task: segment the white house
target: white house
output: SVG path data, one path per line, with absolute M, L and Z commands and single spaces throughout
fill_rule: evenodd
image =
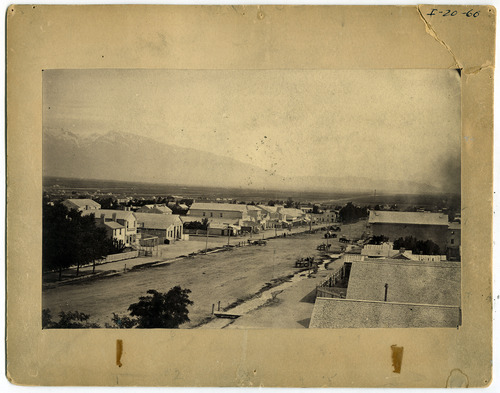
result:
M 82 215 L 89 215 L 93 214 L 95 217 L 95 219 L 102 223 L 115 222 L 123 226 L 125 230 L 125 239 L 124 243 L 127 247 L 135 244 L 137 235 L 137 220 L 135 214 L 130 211 L 117 210 L 105 209 L 99 209 L 95 210 L 86 210 L 82 212 Z
M 182 239 L 183 235 L 183 224 L 179 216 L 180 215 L 165 214 L 135 213 L 138 224 L 138 230 L 142 238 L 146 236 L 144 235 L 158 237 L 159 243 L 170 243 L 176 240 Z

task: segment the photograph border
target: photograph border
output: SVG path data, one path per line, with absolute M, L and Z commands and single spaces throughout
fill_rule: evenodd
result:
M 492 255 L 493 83 L 496 10 L 491 6 L 474 6 L 484 17 L 483 22 L 463 16 L 454 20 L 427 16 L 435 6 L 160 6 L 22 6 L 10 6 L 7 11 L 7 300 L 7 376 L 12 383 L 32 385 L 177 386 L 404 387 L 487 386 L 491 380 L 492 338 Z M 41 70 L 45 68 L 212 68 L 299 69 L 454 68 L 462 70 L 462 290 L 463 324 L 459 329 L 234 330 L 230 331 L 154 330 L 145 332 L 136 330 L 42 331 L 40 318 L 41 302 L 41 229 L 41 210 Z M 400 373 L 394 372 L 391 346 L 405 348 Z M 453 6 L 462 13 L 472 7 Z M 118 347 L 122 348 L 119 366 L 116 357 Z M 160 46 L 162 33 L 168 44 Z

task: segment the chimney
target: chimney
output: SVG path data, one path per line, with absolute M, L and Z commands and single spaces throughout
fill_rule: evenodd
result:
M 113 213 L 112 216 L 112 220 L 116 222 L 117 214 L 118 213 Z
M 402 254 L 406 251 L 405 248 L 403 248 L 403 247 L 399 249 L 399 253 Z
M 384 299 L 385 303 L 387 301 L 388 285 L 386 282 L 385 287 L 385 294 Z
M 101 214 L 100 217 L 100 221 L 103 225 L 105 222 L 105 214 Z

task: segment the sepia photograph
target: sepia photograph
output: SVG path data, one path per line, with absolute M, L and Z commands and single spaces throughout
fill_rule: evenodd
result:
M 6 17 L 6 313 L 6 378 L 11 384 L 31 386 L 334 388 L 402 388 L 485 387 L 491 384 L 495 302 L 493 253 L 493 116 L 496 9 L 492 6 L 450 5 L 359 6 L 229 5 L 38 5 L 8 5 Z
M 461 71 L 456 69 L 247 70 L 117 69 L 46 69 L 42 70 L 43 178 L 42 311 L 42 329 L 100 328 L 117 329 L 228 329 L 457 328 L 462 324 L 461 281 Z

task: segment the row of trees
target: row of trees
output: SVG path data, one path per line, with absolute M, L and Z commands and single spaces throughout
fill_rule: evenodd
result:
M 130 305 L 128 309 L 129 315 L 120 316 L 114 313 L 111 324 L 106 323 L 105 328 L 177 328 L 182 324 L 190 321 L 188 307 L 194 303 L 189 298 L 190 290 L 175 286 L 166 293 L 161 293 L 152 289 L 148 290 L 146 296 L 141 296 L 138 302 Z M 44 309 L 42 312 L 42 328 L 46 329 L 51 328 L 101 328 L 99 324 L 90 321 L 90 315 L 76 311 L 72 312 L 59 312 L 59 321 L 53 321 L 50 309 Z
M 202 218 L 204 219 L 200 222 L 201 221 L 197 221 L 185 222 L 183 225 L 184 229 L 202 230 L 206 230 L 208 226 L 208 218 Z
M 97 227 L 93 215 L 82 216 L 80 211 L 68 210 L 63 204 L 57 203 L 53 205 L 45 204 L 43 208 L 43 216 L 42 265 L 43 271 L 59 271 L 59 279 L 61 279 L 62 271 L 76 265 L 76 273 L 78 277 L 80 266 L 93 263 L 93 272 L 95 272 L 95 261 L 104 258 L 109 254 L 120 252 L 124 245 L 115 243 L 108 237 L 104 228 Z
M 360 219 L 365 218 L 369 215 L 369 206 L 359 207 L 355 206 L 352 202 L 348 202 L 345 206 L 340 209 L 339 214 L 339 218 L 341 222 L 345 223 L 354 222 Z
M 412 236 L 408 236 L 406 237 L 402 237 L 394 241 L 394 249 L 399 249 L 403 248 L 407 250 L 411 250 L 414 254 L 433 255 L 440 255 L 441 251 L 439 246 L 431 240 L 419 240 Z
M 419 240 L 412 236 L 408 236 L 406 237 L 401 237 L 394 241 L 393 245 L 395 249 L 399 249 L 403 248 L 406 250 L 411 250 L 414 254 L 433 255 L 440 255 L 440 247 L 435 243 L 431 240 Z M 383 235 L 378 236 L 372 236 L 368 243 L 369 244 L 379 245 L 390 240 L 388 237 Z

